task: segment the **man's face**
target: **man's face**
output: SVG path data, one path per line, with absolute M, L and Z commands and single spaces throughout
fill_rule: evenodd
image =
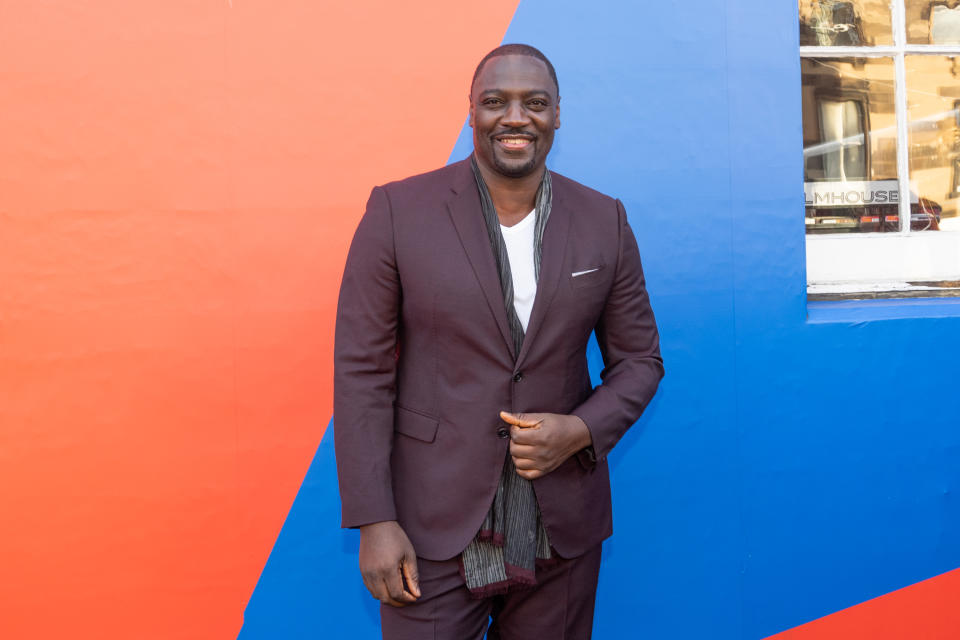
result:
M 487 169 L 511 178 L 520 178 L 542 170 L 548 153 L 552 145 L 555 129 L 559 128 L 559 98 L 556 87 L 544 63 L 539 59 L 524 55 L 506 55 L 492 58 L 484 64 L 471 91 L 469 124 L 473 129 L 474 147 L 478 162 Z

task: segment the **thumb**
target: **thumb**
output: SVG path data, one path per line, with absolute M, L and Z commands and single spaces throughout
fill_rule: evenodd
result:
M 418 569 L 415 556 L 404 556 L 402 564 L 402 571 L 404 579 L 410 592 L 415 596 L 419 598 L 421 594 L 419 586 L 419 580 Z
M 515 414 L 504 411 L 500 411 L 500 417 L 509 424 L 525 428 L 529 428 L 538 426 L 542 422 L 543 418 L 540 414 Z

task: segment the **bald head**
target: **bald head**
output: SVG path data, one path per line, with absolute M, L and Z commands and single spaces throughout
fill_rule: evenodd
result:
M 559 86 L 555 69 L 547 57 L 538 49 L 532 46 L 524 44 L 506 44 L 498 47 L 488 53 L 480 62 L 476 68 L 471 84 L 471 93 L 478 77 L 484 66 L 490 59 L 502 56 L 513 55 L 521 55 L 534 58 L 543 62 L 556 88 L 559 97 Z

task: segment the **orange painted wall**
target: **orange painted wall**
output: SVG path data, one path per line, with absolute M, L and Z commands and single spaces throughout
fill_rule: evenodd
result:
M 0 485 L 0 568 L 0 638 L 227 638 L 240 631 L 242 612 L 330 417 L 332 324 L 340 271 L 347 245 L 371 185 L 444 164 L 465 118 L 467 80 L 480 55 L 501 42 L 517 0 L 494 0 L 477 8 L 441 0 L 325 2 L 305 0 L 176 0 L 148 3 L 120 0 L 0 1 Z
M 900 640 L 911 639 L 934 640 L 956 640 L 960 635 L 960 607 L 956 606 L 960 598 L 960 568 L 909 586 L 859 604 L 767 638 L 766 640 Z

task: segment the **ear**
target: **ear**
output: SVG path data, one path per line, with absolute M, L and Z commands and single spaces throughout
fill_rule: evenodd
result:
M 468 127 L 469 125 L 472 129 L 474 125 L 474 104 L 472 100 L 472 95 L 468 95 L 469 108 L 468 113 Z
M 560 98 L 558 95 L 555 110 L 555 121 L 554 128 L 559 129 L 561 124 L 560 117 Z

